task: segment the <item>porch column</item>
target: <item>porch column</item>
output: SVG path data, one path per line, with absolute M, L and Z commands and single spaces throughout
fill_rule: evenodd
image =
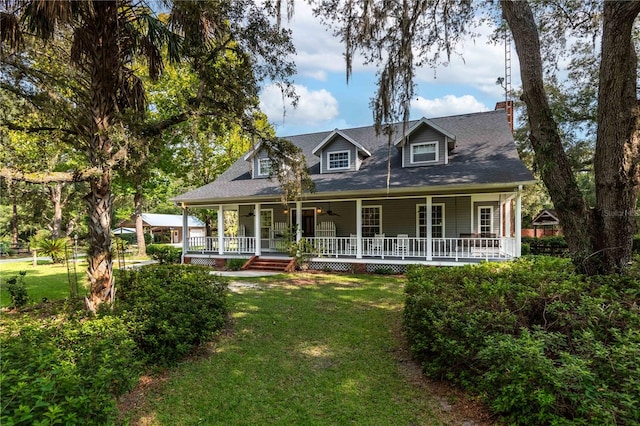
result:
M 260 214 L 261 204 L 257 202 L 254 206 L 254 225 L 255 247 L 255 255 L 260 257 L 261 253 L 261 239 L 260 230 L 261 232 Z
M 426 196 L 426 214 L 427 236 L 427 241 L 426 260 L 428 261 L 432 260 L 433 256 L 432 249 L 433 251 L 432 227 L 432 196 Z
M 217 224 L 218 230 L 218 252 L 220 255 L 224 254 L 224 224 L 223 209 L 223 205 L 219 205 L 218 210 Z
M 515 256 L 520 258 L 521 254 L 521 225 L 522 223 L 521 218 L 521 214 L 522 194 L 521 196 L 522 185 L 520 185 L 516 196 L 515 226 Z
M 296 223 L 297 221 L 296 228 L 296 242 L 299 242 L 302 238 L 302 202 L 300 201 L 296 201 Z
M 182 207 L 183 211 L 182 224 L 182 234 L 183 232 L 182 250 L 181 263 L 184 263 L 185 254 L 186 254 L 189 248 L 189 244 L 188 223 L 188 212 L 186 207 L 183 203 Z
M 356 203 L 356 234 L 357 238 L 356 253 L 356 258 L 361 259 L 363 251 L 362 236 L 362 200 L 357 198 Z
M 511 208 L 512 198 L 510 197 L 509 196 L 505 202 L 505 237 L 510 238 L 512 234 L 511 225 L 511 221 L 512 213 Z

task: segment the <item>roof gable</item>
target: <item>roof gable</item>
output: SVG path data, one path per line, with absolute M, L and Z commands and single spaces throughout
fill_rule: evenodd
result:
M 340 136 L 355 146 L 357 150 L 366 156 L 370 157 L 372 153 L 361 144 L 341 131 L 336 129 L 331 133 L 323 140 L 312 150 L 312 154 L 318 156 L 322 149 L 338 136 Z
M 394 146 L 399 147 L 405 144 L 403 143 L 408 140 L 412 133 L 413 133 L 422 127 L 427 126 L 442 134 L 446 137 L 448 141 L 448 145 L 449 149 L 455 148 L 456 136 L 449 131 L 438 125 L 432 121 L 423 117 L 423 118 L 415 122 L 408 130 L 405 135 L 401 135 L 393 142 Z

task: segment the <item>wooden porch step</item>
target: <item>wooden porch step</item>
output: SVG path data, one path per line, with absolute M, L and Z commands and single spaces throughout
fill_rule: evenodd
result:
M 254 256 L 248 260 L 242 268 L 244 270 L 259 270 L 266 271 L 287 272 L 291 272 L 295 270 L 295 260 L 287 258 L 279 259 L 261 259 L 256 256 Z

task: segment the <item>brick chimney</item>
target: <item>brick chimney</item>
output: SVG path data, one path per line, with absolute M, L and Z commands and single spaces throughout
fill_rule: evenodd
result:
M 496 103 L 495 110 L 504 109 L 507 115 L 507 119 L 512 133 L 513 135 L 514 129 L 514 101 L 509 100 L 507 101 L 501 101 Z

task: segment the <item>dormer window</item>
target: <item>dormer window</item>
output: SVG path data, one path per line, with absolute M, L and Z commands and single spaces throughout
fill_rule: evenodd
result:
M 270 159 L 268 158 L 262 158 L 258 160 L 258 171 L 257 175 L 260 176 L 269 176 L 272 170 L 272 163 Z
M 416 143 L 411 145 L 411 163 L 429 163 L 438 161 L 438 141 L 434 142 Z
M 349 169 L 351 164 L 350 155 L 350 151 L 346 150 L 340 151 L 328 152 L 328 170 L 334 170 Z

